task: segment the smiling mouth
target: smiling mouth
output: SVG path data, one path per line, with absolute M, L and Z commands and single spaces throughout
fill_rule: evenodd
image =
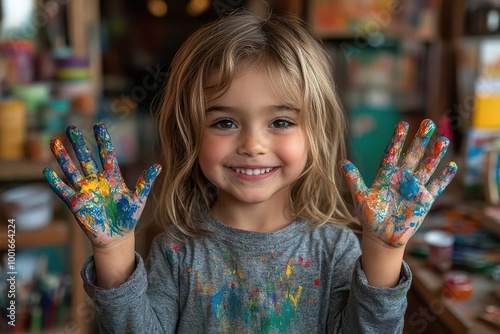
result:
M 271 172 L 274 168 L 274 167 L 263 168 L 253 169 L 249 169 L 239 168 L 229 167 L 235 172 L 247 175 L 258 175 L 267 173 Z

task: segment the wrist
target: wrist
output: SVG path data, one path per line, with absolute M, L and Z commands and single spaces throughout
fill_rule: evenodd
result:
M 108 289 L 116 287 L 124 283 L 134 271 L 136 266 L 135 255 L 135 238 L 133 235 L 122 239 L 111 244 L 101 247 L 93 246 L 93 251 L 96 274 L 96 285 L 103 288 Z
M 130 233 L 128 234 L 117 238 L 111 242 L 104 245 L 92 245 L 92 250 L 94 255 L 102 256 L 106 256 L 123 253 L 124 252 L 130 252 L 130 250 L 135 251 L 135 233 Z
M 392 245 L 388 244 L 382 240 L 368 233 L 364 232 L 362 235 L 362 248 L 368 248 L 372 249 L 377 252 L 381 252 L 385 254 L 386 252 L 389 254 L 404 254 L 406 244 L 400 246 Z
M 393 287 L 397 285 L 400 279 L 403 258 L 405 246 L 395 247 L 388 245 L 381 241 L 373 237 L 363 235 L 362 240 L 362 251 L 361 264 L 364 272 L 370 285 L 378 287 Z

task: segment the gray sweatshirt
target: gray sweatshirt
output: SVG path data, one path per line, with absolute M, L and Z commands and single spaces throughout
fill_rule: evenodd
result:
M 136 253 L 136 269 L 124 284 L 112 289 L 102 289 L 95 285 L 95 269 L 93 257 L 88 258 L 82 269 L 85 290 L 95 303 L 98 322 L 103 333 L 333 333 L 402 333 L 403 319 L 407 304 L 406 295 L 411 283 L 411 273 L 407 265 L 403 262 L 399 286 L 392 288 L 377 288 L 369 286 L 360 264 L 360 243 L 351 230 L 331 223 L 312 230 L 307 222 L 297 221 L 278 231 L 265 233 L 247 231 L 231 228 L 210 217 L 204 227 L 214 235 L 195 238 L 183 237 L 182 243 L 164 234 L 156 236 L 145 264 L 140 256 Z

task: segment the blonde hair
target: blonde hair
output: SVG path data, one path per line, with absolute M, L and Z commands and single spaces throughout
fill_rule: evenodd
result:
M 346 121 L 337 97 L 328 56 L 319 40 L 303 21 L 295 17 L 280 17 L 272 14 L 265 19 L 244 11 L 239 11 L 202 27 L 190 36 L 177 53 L 171 65 L 171 71 L 158 121 L 165 170 L 159 201 L 159 213 L 166 230 L 171 232 L 174 226 L 187 236 L 195 236 L 204 234 L 203 224 L 216 198 L 216 189 L 204 176 L 197 161 L 202 142 L 208 98 L 224 93 L 229 87 L 233 78 L 248 65 L 256 65 L 268 71 L 277 91 L 288 101 L 301 110 L 309 148 L 307 165 L 301 176 L 292 185 L 289 200 L 289 206 L 295 219 L 307 219 L 314 227 L 329 222 L 345 224 L 353 221 L 338 189 L 342 178 L 336 162 L 345 155 L 344 141 L 346 129 Z M 209 81 L 216 84 L 207 87 Z

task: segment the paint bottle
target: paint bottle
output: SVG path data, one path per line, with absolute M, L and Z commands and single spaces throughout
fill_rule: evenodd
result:
M 19 100 L 5 100 L 0 102 L 0 159 L 5 159 L 14 160 L 23 158 L 24 154 L 24 145 L 26 137 L 27 118 L 25 104 Z
M 447 273 L 444 277 L 444 283 L 443 292 L 445 297 L 452 299 L 468 299 L 472 296 L 473 288 L 471 280 L 465 272 L 451 272 Z
M 11 86 L 12 85 L 23 83 L 29 83 L 33 81 L 34 77 L 34 49 L 35 47 L 33 42 L 29 40 L 9 40 L 2 42 L 0 49 L 6 63 L 5 67 L 7 80 Z
M 445 231 L 437 230 L 432 230 L 427 232 L 424 237 L 425 241 L 429 248 L 429 253 L 428 260 L 429 264 L 439 271 L 442 272 L 446 272 L 450 270 L 452 266 L 453 247 L 455 240 L 454 235 Z

